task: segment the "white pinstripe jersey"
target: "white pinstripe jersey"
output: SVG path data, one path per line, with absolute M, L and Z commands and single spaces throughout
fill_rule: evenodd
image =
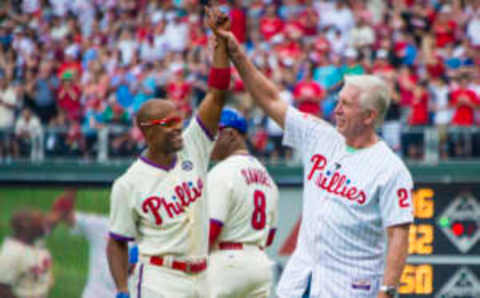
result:
M 277 291 L 280 297 L 301 297 L 306 285 L 308 275 L 312 272 L 311 297 L 376 297 L 384 269 L 384 255 L 386 251 L 386 228 L 393 225 L 413 222 L 413 211 L 411 192 L 413 185 L 411 175 L 401 160 L 381 141 L 367 148 L 353 152 L 348 152 L 344 137 L 333 127 L 324 121 L 304 114 L 291 107 L 287 111 L 285 126 L 284 144 L 295 148 L 302 153 L 304 169 L 303 216 L 296 250 L 292 256 L 283 274 Z
M 234 242 L 245 243 L 265 247 L 270 229 L 275 228 L 277 223 L 277 214 L 278 188 L 263 165 L 255 157 L 248 155 L 234 155 L 216 165 L 208 174 L 208 201 L 210 218 L 223 223 L 222 230 L 218 238 L 218 242 Z
M 110 233 L 111 237 L 126 240 L 137 240 L 140 255 L 175 255 L 179 258 L 203 258 L 207 256 L 208 250 L 208 237 L 209 221 L 207 205 L 205 198 L 205 186 L 210 154 L 213 144 L 213 139 L 196 116 L 191 122 L 183 134 L 184 145 L 182 150 L 177 153 L 177 158 L 174 164 L 168 169 L 162 168 L 143 157 L 139 158 L 122 176 L 115 181 L 111 192 Z

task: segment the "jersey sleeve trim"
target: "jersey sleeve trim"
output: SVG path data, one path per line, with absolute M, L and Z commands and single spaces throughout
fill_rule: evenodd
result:
M 222 227 L 224 224 L 222 221 L 212 218 L 210 220 L 211 223 L 214 223 Z
M 142 297 L 141 293 L 143 278 L 144 264 L 142 264 L 140 265 L 139 274 L 139 279 L 137 285 L 137 290 L 138 296 L 139 298 Z
M 414 222 L 413 218 L 401 218 L 403 219 L 396 220 L 392 220 L 388 222 L 385 222 L 383 226 L 384 228 L 388 228 L 394 226 L 408 224 L 412 224 Z
M 207 137 L 208 137 L 210 141 L 214 141 L 214 137 L 211 133 L 206 127 L 198 115 L 196 115 L 195 119 L 204 132 Z
M 109 236 L 114 239 L 118 241 L 127 242 L 134 241 L 135 239 L 136 238 L 130 237 L 129 237 L 118 234 L 111 232 L 109 232 Z

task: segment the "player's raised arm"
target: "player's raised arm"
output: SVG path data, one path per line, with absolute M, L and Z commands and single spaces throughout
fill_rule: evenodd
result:
M 200 105 L 197 114 L 201 121 L 212 135 L 216 134 L 221 112 L 225 103 L 225 95 L 230 83 L 230 63 L 228 58 L 226 40 L 221 38 L 215 37 L 215 41 L 212 66 L 209 77 L 209 89 L 206 96 Z M 207 19 L 207 23 L 210 28 L 215 28 L 215 26 L 220 26 L 226 30 L 229 30 L 229 22 L 228 17 L 215 8 L 206 8 Z
M 273 119 L 283 128 L 288 104 L 279 98 L 279 91 L 275 84 L 263 75 L 253 64 L 249 59 L 232 33 L 221 28 L 214 31 L 216 35 L 221 37 L 227 41 L 227 46 L 229 58 L 231 59 L 239 73 L 248 91 L 256 102 L 265 112 L 269 116 Z
M 75 188 L 70 190 L 66 190 L 64 193 L 57 197 L 52 206 L 52 211 L 47 215 L 47 219 L 49 223 L 51 228 L 58 224 L 60 221 L 64 221 L 67 225 L 73 226 L 74 218 L 74 212 L 76 197 L 76 192 Z

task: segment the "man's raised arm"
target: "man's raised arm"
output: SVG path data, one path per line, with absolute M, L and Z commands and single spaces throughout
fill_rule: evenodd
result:
M 230 63 L 228 59 L 226 40 L 215 37 L 216 39 L 214 49 L 212 66 L 209 77 L 209 89 L 207 94 L 198 108 L 197 115 L 208 130 L 213 135 L 217 134 L 216 133 L 221 113 L 225 103 L 226 92 L 228 88 L 230 80 Z M 229 26 L 228 17 L 215 8 L 206 8 L 207 19 L 207 23 L 211 28 L 215 26 L 222 26 L 225 30 L 229 30 Z
M 219 28 L 213 32 L 218 36 L 227 40 L 228 53 L 229 57 L 234 64 L 240 75 L 248 91 L 255 101 L 265 112 L 269 116 L 273 119 L 283 128 L 288 104 L 279 98 L 279 91 L 275 84 L 263 75 L 253 64 L 248 58 L 232 33 L 228 31 Z

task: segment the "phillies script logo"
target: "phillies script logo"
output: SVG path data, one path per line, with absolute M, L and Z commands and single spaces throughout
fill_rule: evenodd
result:
M 181 184 L 174 187 L 174 190 L 176 195 L 172 196 L 173 202 L 167 202 L 165 198 L 162 197 L 152 196 L 144 200 L 142 207 L 143 212 L 153 214 L 155 221 L 156 225 L 161 225 L 163 221 L 160 212 L 163 208 L 171 219 L 176 216 L 185 212 L 185 208 L 198 199 L 201 196 L 203 187 L 203 181 L 199 178 L 197 182 L 197 187 L 194 186 L 192 182 L 186 183 L 185 181 Z
M 354 201 L 362 206 L 366 201 L 366 195 L 364 191 L 353 186 L 349 186 L 350 180 L 344 175 L 337 172 L 332 173 L 329 171 L 323 172 L 327 165 L 327 159 L 323 156 L 319 154 L 316 154 L 311 157 L 311 162 L 313 162 L 313 165 L 307 177 L 309 181 L 312 179 L 315 172 L 319 171 L 320 173 L 315 181 L 315 185 L 324 190 L 347 199 L 351 201 Z

